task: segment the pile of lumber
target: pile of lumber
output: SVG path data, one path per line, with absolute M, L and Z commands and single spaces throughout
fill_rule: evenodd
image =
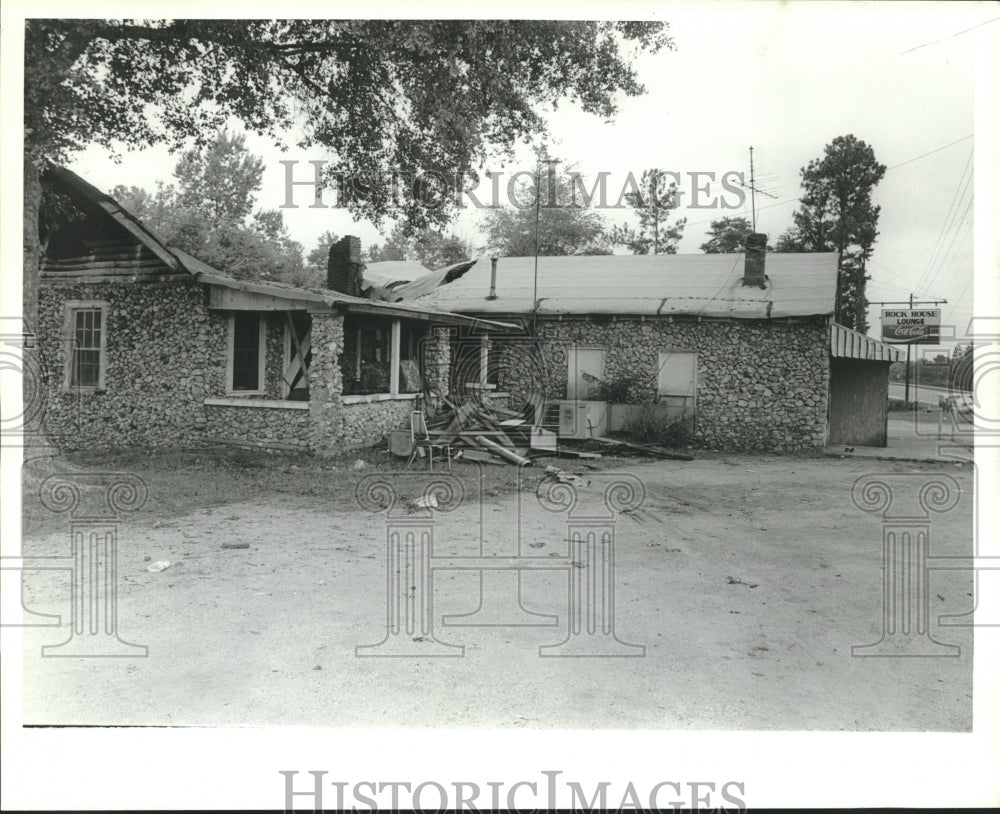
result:
M 426 421 L 429 434 L 434 441 L 451 444 L 453 457 L 472 461 L 490 463 L 508 462 L 521 466 L 527 465 L 537 458 L 557 455 L 556 436 L 537 427 L 521 413 L 476 402 L 466 402 L 457 406 L 445 398 L 442 409 Z

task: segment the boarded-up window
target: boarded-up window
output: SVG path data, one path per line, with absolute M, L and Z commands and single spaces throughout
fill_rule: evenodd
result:
M 658 394 L 661 402 L 691 414 L 695 407 L 697 355 L 692 352 L 658 352 Z
M 287 314 L 285 327 L 287 352 L 285 369 L 283 376 L 287 389 L 288 400 L 309 401 L 309 379 L 308 370 L 312 363 L 311 342 L 311 318 L 308 313 L 295 312 Z
M 258 391 L 262 389 L 261 373 L 262 351 L 262 321 L 258 314 L 250 313 L 235 313 L 233 320 L 232 381 L 232 391 Z
M 74 308 L 71 312 L 71 321 L 73 333 L 72 356 L 70 370 L 70 384 L 75 387 L 90 387 L 97 388 L 103 386 L 104 313 L 102 308 L 98 307 Z
M 421 352 L 426 340 L 426 328 L 423 324 L 405 321 L 401 322 L 400 348 L 400 363 L 399 392 L 404 393 L 420 392 L 423 388 L 422 381 Z

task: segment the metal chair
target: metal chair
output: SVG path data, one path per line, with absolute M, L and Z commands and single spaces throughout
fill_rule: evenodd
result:
M 413 448 L 407 463 L 408 469 L 422 449 L 427 451 L 429 462 L 429 470 L 433 471 L 434 449 L 441 450 L 445 456 L 449 472 L 451 468 L 451 442 L 434 439 L 430 436 L 423 411 L 419 410 L 413 410 L 410 418 L 411 440 Z

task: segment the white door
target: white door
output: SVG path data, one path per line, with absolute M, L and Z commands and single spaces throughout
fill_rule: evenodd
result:
M 674 413 L 690 416 L 694 414 L 696 389 L 696 354 L 689 352 L 658 352 L 658 393 L 661 403 L 667 404 Z
M 568 400 L 585 400 L 597 398 L 599 384 L 603 380 L 604 374 L 605 350 L 597 348 L 574 348 L 568 349 L 568 364 L 567 395 Z

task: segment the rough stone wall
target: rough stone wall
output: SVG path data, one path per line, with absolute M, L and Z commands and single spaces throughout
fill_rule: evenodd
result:
M 40 289 L 39 347 L 47 361 L 46 426 L 51 437 L 63 448 L 145 447 L 158 448 L 200 445 L 206 436 L 256 440 L 307 439 L 302 418 L 291 421 L 289 428 L 278 428 L 275 416 L 255 417 L 249 408 L 209 408 L 203 399 L 227 397 L 228 313 L 208 310 L 205 287 L 191 279 L 159 282 L 90 283 L 71 286 L 46 284 Z M 70 299 L 106 302 L 105 390 L 66 390 L 66 303 Z M 279 313 L 266 316 L 265 395 L 239 397 L 250 399 L 283 399 L 283 315 Z M 252 429 L 263 433 L 255 438 Z
M 59 445 L 67 449 L 101 447 L 165 447 L 199 444 L 207 422 L 202 399 L 217 394 L 218 368 L 225 368 L 226 334 L 216 331 L 207 309 L 204 288 L 191 280 L 147 283 L 95 283 L 66 286 L 43 285 L 40 289 L 39 312 L 39 346 L 47 367 L 46 430 Z M 69 390 L 65 388 L 67 335 L 65 303 L 70 300 L 98 300 L 106 303 L 105 387 L 103 391 Z
M 577 319 L 560 322 L 548 320 L 538 323 L 543 356 L 535 365 L 502 363 L 501 389 L 512 391 L 514 403 L 525 396 L 541 377 L 546 399 L 565 399 L 567 380 L 567 352 L 573 345 L 605 348 L 605 382 L 627 377 L 634 379 L 629 401 L 640 402 L 656 395 L 658 351 L 697 352 L 697 396 L 695 438 L 709 447 L 739 451 L 766 451 L 789 452 L 822 448 L 826 435 L 829 385 L 829 329 L 824 319 L 801 323 L 754 320 L 596 320 Z M 516 344 L 511 352 L 522 358 L 525 347 Z
M 205 435 L 209 438 L 221 438 L 258 443 L 276 443 L 298 447 L 304 450 L 309 446 L 309 410 L 274 407 L 256 407 L 205 405 L 205 411 L 207 423 Z
M 311 366 L 309 410 L 260 407 L 229 407 L 203 404 L 206 398 L 239 398 L 246 401 L 284 400 L 284 312 L 266 314 L 265 394 L 237 395 L 227 394 L 228 312 L 208 311 L 205 287 L 191 279 L 164 282 L 96 283 L 67 286 L 41 286 L 39 312 L 39 350 L 47 371 L 45 426 L 52 439 L 67 449 L 119 447 L 165 448 L 202 445 L 207 437 L 295 444 L 322 454 L 375 443 L 391 429 L 405 425 L 414 400 L 343 404 L 341 372 L 337 357 L 344 347 L 343 316 L 331 313 L 313 313 Z M 101 391 L 68 391 L 64 388 L 66 319 L 65 303 L 69 300 L 98 300 L 106 303 L 105 388 Z M 437 329 L 429 347 L 429 383 L 440 392 L 447 393 L 450 356 L 447 329 Z
M 342 405 L 341 434 L 343 449 L 361 446 L 370 446 L 380 442 L 392 429 L 409 428 L 409 415 L 415 407 L 415 400 L 385 401 Z

